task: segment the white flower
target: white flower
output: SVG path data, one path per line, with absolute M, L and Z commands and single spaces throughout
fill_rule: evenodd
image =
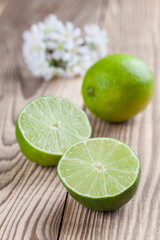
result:
M 105 31 L 100 29 L 97 25 L 85 26 L 84 30 L 86 34 L 83 39 L 81 35 L 81 31 L 79 28 L 75 28 L 71 22 L 67 22 L 64 24 L 54 15 L 49 15 L 44 21 L 37 24 L 32 25 L 29 31 L 24 32 L 23 36 L 24 40 L 23 49 L 23 55 L 28 67 L 35 77 L 42 77 L 46 80 L 49 80 L 56 76 L 71 77 L 77 75 L 84 75 L 87 69 L 96 61 L 107 54 L 107 36 Z
M 90 25 L 92 26 L 85 25 L 84 28 L 85 34 L 86 32 L 85 41 L 87 46 L 89 46 L 92 51 L 91 54 L 93 59 L 96 61 L 97 58 L 101 58 L 107 55 L 107 35 L 106 31 L 103 30 L 98 27 L 100 26 L 94 25 Z
M 73 24 L 72 23 L 68 21 L 69 22 L 66 22 L 65 26 L 64 37 L 67 38 L 71 38 L 75 39 L 79 37 L 80 37 L 81 33 L 81 30 L 78 28 L 74 28 Z
M 56 16 L 52 14 L 53 15 L 49 15 L 44 21 L 45 28 L 44 29 L 44 37 L 47 37 L 45 38 L 49 37 L 50 38 L 51 36 L 51 40 L 53 37 L 53 40 L 55 36 L 61 34 L 59 33 L 63 33 L 65 28 L 63 23 L 59 20 L 58 20 Z

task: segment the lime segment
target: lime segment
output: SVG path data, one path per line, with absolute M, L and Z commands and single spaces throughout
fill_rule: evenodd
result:
M 75 144 L 66 151 L 62 157 L 58 165 L 58 173 L 61 180 L 72 196 L 86 207 L 98 210 L 107 210 L 105 211 L 113 210 L 127 203 L 133 196 L 137 188 L 140 176 L 140 161 L 132 149 L 127 145 L 117 140 L 109 138 L 93 138 Z
M 66 149 L 71 145 L 79 141 L 89 138 L 91 134 L 91 129 L 90 124 L 86 115 L 79 107 L 70 101 L 64 98 L 49 96 L 41 97 L 29 103 L 22 111 L 19 116 L 17 120 L 16 128 L 16 132 L 17 140 L 25 156 L 32 161 L 44 165 L 55 165 Z

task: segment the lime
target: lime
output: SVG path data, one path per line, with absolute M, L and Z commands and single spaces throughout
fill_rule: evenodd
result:
M 111 122 L 121 122 L 126 120 L 132 117 L 144 109 L 152 98 L 154 91 L 154 78 L 152 73 L 146 63 L 136 57 L 126 54 L 113 54 L 102 59 L 92 66 L 85 75 L 82 87 L 82 92 L 85 103 L 88 108 L 98 117 Z
M 79 142 L 70 147 L 64 154 L 58 164 L 58 174 L 62 182 L 73 198 L 88 208 L 101 211 L 109 211 L 117 209 L 127 203 L 134 195 L 138 186 L 140 175 L 140 162 L 134 151 L 126 144 L 117 140 L 110 138 L 93 138 Z
M 39 164 L 48 166 L 52 165 L 56 165 L 64 152 L 69 146 L 79 141 L 89 138 L 91 134 L 91 127 L 85 112 L 72 102 L 69 100 L 63 98 L 52 96 L 46 96 L 38 98 L 26 105 L 19 115 L 17 120 L 16 127 L 16 134 L 17 140 L 19 144 L 24 155 L 30 160 Z

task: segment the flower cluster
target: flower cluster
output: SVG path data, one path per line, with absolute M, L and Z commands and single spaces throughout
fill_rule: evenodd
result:
M 64 24 L 54 15 L 49 15 L 44 21 L 37 24 L 31 25 L 30 31 L 25 31 L 23 34 L 24 41 L 23 48 L 23 53 L 25 61 L 33 75 L 37 77 L 42 77 L 46 80 L 49 80 L 56 76 L 69 77 L 80 75 L 84 75 L 85 72 L 94 62 L 103 57 L 107 55 L 107 36 L 106 31 L 102 30 L 97 25 L 85 26 L 83 34 L 79 28 L 75 28 L 71 22 L 67 22 Z

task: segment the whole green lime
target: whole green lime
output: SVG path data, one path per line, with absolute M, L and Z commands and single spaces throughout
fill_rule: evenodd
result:
M 144 109 L 150 101 L 153 95 L 154 91 L 154 78 L 152 73 L 150 69 L 146 63 L 140 59 L 136 57 L 126 54 L 113 54 L 102 59 L 93 65 L 87 72 L 84 78 L 82 88 L 82 92 L 85 103 L 88 108 L 98 117 L 105 120 L 112 122 L 121 122 L 126 120 L 132 117 Z

